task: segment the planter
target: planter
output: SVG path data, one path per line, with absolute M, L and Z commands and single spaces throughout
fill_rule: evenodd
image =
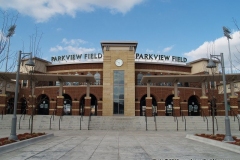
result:
M 194 135 L 189 135 L 189 133 L 186 137 L 186 138 L 200 142 L 204 143 L 217 147 L 225 149 L 233 152 L 240 153 L 240 147 L 239 145 L 231 144 L 233 142 L 229 143 L 221 141 L 223 140 L 217 140 L 212 138 L 214 137 L 210 138 L 212 137 L 208 135 L 203 136 L 205 135 L 200 136 Z
M 36 136 L 38 135 L 30 136 L 29 133 L 24 133 L 26 134 L 20 134 L 18 135 L 19 141 L 9 141 L 8 138 L 1 138 L 2 142 L 7 142 L 3 144 L 5 145 L 0 146 L 0 154 L 4 153 L 5 152 L 9 152 L 20 148 L 23 147 L 27 146 L 40 141 L 50 138 L 54 136 L 54 134 L 44 134 L 46 133 Z

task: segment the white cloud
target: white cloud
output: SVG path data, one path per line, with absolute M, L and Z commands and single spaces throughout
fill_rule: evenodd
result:
M 148 49 L 146 49 L 146 53 L 153 53 L 155 51 Z
M 224 61 L 227 72 L 229 72 L 230 60 L 229 53 L 228 42 L 226 37 L 221 37 L 213 41 L 207 41 L 205 42 L 196 49 L 193 50 L 184 54 L 188 59 L 188 61 L 196 60 L 202 58 L 207 58 L 211 57 L 208 55 L 213 54 L 220 55 L 220 53 L 224 53 Z M 231 35 L 232 37 L 232 39 L 230 39 L 230 45 L 231 57 L 233 65 L 237 67 L 236 68 L 240 69 L 240 61 L 236 59 L 236 58 L 240 57 L 240 33 L 236 31 Z
M 61 30 L 62 32 L 62 28 L 57 28 L 56 31 L 60 32 Z
M 75 39 L 67 40 L 65 37 L 62 41 L 62 43 L 68 45 L 72 45 L 77 46 L 81 44 L 85 44 L 88 42 L 80 39 Z
M 143 2 L 145 0 L 90 0 L 39 0 L 35 1 L 25 0 L 0 0 L 0 7 L 6 9 L 14 9 L 18 11 L 20 13 L 34 18 L 38 22 L 42 22 L 46 21 L 52 17 L 56 15 L 69 15 L 73 17 L 74 17 L 77 11 L 81 11 L 90 12 L 94 11 L 97 8 L 105 8 L 109 9 L 111 13 L 115 13 L 119 12 L 124 14 L 125 13 L 131 10 L 134 6 L 139 4 Z
M 170 52 L 168 51 L 172 50 L 173 46 L 169 46 L 171 47 L 167 47 L 163 49 L 163 53 Z
M 79 39 L 75 39 L 67 40 L 65 37 L 62 41 L 63 45 L 61 46 L 62 45 L 58 45 L 54 47 L 52 47 L 50 48 L 50 52 L 62 52 L 62 51 L 68 54 L 80 54 L 96 52 L 96 49 L 94 48 L 90 48 L 80 47 L 81 43 L 82 44 L 88 43 L 86 41 Z

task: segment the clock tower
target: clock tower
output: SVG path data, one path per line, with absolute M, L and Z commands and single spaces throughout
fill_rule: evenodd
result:
M 108 41 L 106 42 L 101 42 L 101 45 L 104 57 L 103 58 L 103 88 L 102 115 L 105 116 L 119 115 L 130 116 L 135 116 L 135 53 L 137 46 L 137 42 L 118 42 Z

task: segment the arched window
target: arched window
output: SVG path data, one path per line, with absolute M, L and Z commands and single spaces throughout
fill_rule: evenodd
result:
M 137 85 L 141 85 L 141 80 L 143 76 L 144 75 L 140 72 L 137 76 Z
M 94 76 L 95 80 L 96 80 L 95 85 L 100 85 L 100 82 L 101 76 L 97 71 L 97 74 L 96 72 Z

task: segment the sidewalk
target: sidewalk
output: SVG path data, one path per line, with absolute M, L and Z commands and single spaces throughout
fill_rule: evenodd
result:
M 164 131 L 124 131 L 89 130 L 62 130 L 58 131 L 42 130 L 37 130 L 34 132 L 39 132 L 54 133 L 54 137 L 48 140 L 45 140 L 23 148 L 7 153 L 0 155 L 0 160 L 22 160 L 27 159 L 32 160 L 36 159 L 53 160 L 96 160 L 130 160 L 134 159 L 138 160 L 140 159 L 144 160 L 161 159 L 182 159 L 186 160 L 191 159 L 224 159 L 239 160 L 240 154 L 226 150 L 213 146 L 192 140 L 185 138 L 187 134 L 195 134 L 190 132 L 178 131 L 174 131 L 170 132 Z M 0 130 L 0 137 L 9 136 L 11 130 Z M 29 130 L 18 130 L 17 133 L 29 132 Z M 240 137 L 240 132 L 236 132 L 231 134 Z M 203 131 L 199 133 L 207 133 Z

